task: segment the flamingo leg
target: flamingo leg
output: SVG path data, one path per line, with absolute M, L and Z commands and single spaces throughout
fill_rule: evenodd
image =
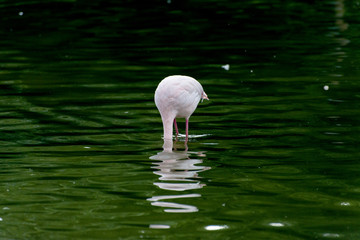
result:
M 186 143 L 188 140 L 188 133 L 189 125 L 189 121 L 190 120 L 186 119 Z
M 176 133 L 176 138 L 179 134 L 178 127 L 177 126 L 176 119 L 174 119 L 174 125 Z

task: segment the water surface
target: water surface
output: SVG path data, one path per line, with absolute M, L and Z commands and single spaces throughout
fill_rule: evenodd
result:
M 1 1 L 0 98 L 0 237 L 4 239 L 302 239 L 356 239 L 360 238 L 359 117 L 359 30 L 358 5 L 357 1 L 285 2 L 275 0 L 234 3 L 226 1 L 162 1 L 140 5 L 131 1 L 120 3 L 116 1 L 16 1 Z M 173 143 L 173 151 L 163 151 L 161 119 L 153 101 L 153 94 L 160 79 L 173 74 L 191 75 L 201 82 L 210 99 L 201 103 L 190 120 L 190 139 L 186 147 L 183 135 Z M 185 122 L 179 119 L 180 132 L 184 132 Z

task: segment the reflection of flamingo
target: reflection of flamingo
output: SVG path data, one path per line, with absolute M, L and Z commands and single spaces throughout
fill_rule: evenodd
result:
M 197 212 L 198 208 L 194 206 L 186 204 L 182 204 L 170 202 L 165 202 L 161 200 L 175 199 L 184 198 L 188 198 L 201 197 L 201 195 L 199 194 L 184 194 L 182 195 L 177 195 L 173 196 L 169 195 L 162 196 L 158 196 L 147 199 L 147 200 L 152 202 L 151 205 L 156 206 L 167 208 L 163 210 L 166 212 L 171 212 L 184 213 Z
M 201 85 L 198 81 L 191 77 L 178 75 L 177 75 L 167 77 L 160 82 L 155 92 L 155 102 L 158 109 L 161 115 L 162 120 L 163 124 L 164 134 L 164 139 L 172 139 L 173 125 L 174 124 L 176 132 L 176 136 L 179 134 L 176 122 L 176 118 L 186 118 L 186 142 L 188 139 L 188 131 L 189 119 L 192 114 L 195 110 L 198 104 L 201 99 L 208 99 L 208 98 Z
M 206 185 L 197 180 L 201 178 L 198 174 L 200 172 L 205 171 L 210 169 L 210 167 L 198 165 L 203 163 L 201 158 L 195 158 L 190 157 L 195 154 L 199 157 L 203 157 L 205 156 L 203 152 L 186 152 L 188 151 L 180 152 L 181 151 L 174 152 L 171 150 L 173 145 L 172 139 L 164 139 L 164 146 L 163 144 L 164 151 L 160 152 L 155 155 L 150 157 L 151 160 L 156 160 L 153 163 L 154 174 L 159 175 L 159 181 L 153 184 L 164 190 L 183 192 L 190 190 L 202 189 Z M 169 195 L 154 196 L 147 199 L 154 206 L 165 207 L 164 212 L 194 212 L 198 211 L 198 207 L 187 204 L 181 204 L 168 201 L 174 199 L 201 197 L 201 195 L 197 193 L 193 193 L 191 194 Z
M 154 162 L 154 166 L 151 168 L 156 169 L 153 174 L 159 175 L 161 182 L 155 182 L 154 184 L 162 189 L 176 191 L 184 191 L 188 190 L 199 189 L 206 185 L 196 180 L 200 178 L 198 174 L 200 172 L 205 171 L 210 169 L 210 167 L 201 166 L 196 164 L 201 164 L 203 161 L 200 159 L 189 159 L 188 154 L 184 154 L 172 152 L 172 153 L 163 152 L 149 158 L 155 160 L 160 160 L 160 162 Z

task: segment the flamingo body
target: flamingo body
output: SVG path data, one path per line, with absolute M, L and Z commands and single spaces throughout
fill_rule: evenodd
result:
M 197 106 L 201 99 L 208 99 L 208 98 L 201 85 L 198 81 L 191 77 L 179 75 L 176 75 L 167 77 L 160 82 L 155 92 L 155 103 L 160 113 L 162 119 L 164 131 L 164 139 L 172 139 L 173 127 L 174 122 L 176 132 L 178 135 L 178 130 L 176 122 L 176 118 L 185 118 L 186 122 L 186 141 L 188 138 L 188 122 L 190 117 L 195 110 Z

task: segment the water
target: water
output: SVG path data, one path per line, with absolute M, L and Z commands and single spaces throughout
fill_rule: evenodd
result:
M 236 3 L 224 1 L 198 1 L 194 2 L 160 1 L 155 5 L 139 5 L 130 1 L 122 3 L 115 1 L 30 1 L 0 1 L 1 24 L 0 75 L 0 172 L 0 239 L 307 239 L 360 239 L 359 118 L 359 32 L 358 1 L 338 1 L 314 2 L 249 1 Z M 162 124 L 153 100 L 153 93 L 163 77 L 175 74 L 191 75 L 201 82 L 210 99 L 201 103 L 190 120 L 190 139 L 186 147 L 183 135 L 173 144 L 174 152 L 163 152 Z M 184 120 L 179 120 L 180 133 L 184 133 Z

